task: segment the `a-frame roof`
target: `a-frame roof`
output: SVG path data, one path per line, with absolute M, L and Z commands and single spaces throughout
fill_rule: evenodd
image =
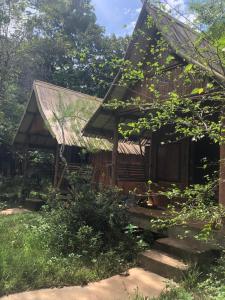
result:
M 129 45 L 125 56 L 125 60 L 135 61 L 140 59 L 135 48 L 136 43 L 142 47 L 146 47 L 147 43 L 143 42 L 141 34 L 139 32 L 145 27 L 148 16 L 152 18 L 154 28 L 162 34 L 162 35 L 176 55 L 189 63 L 195 64 L 210 74 L 210 73 L 217 78 L 217 79 L 225 84 L 225 69 L 218 60 L 218 56 L 215 48 L 208 42 L 206 38 L 201 38 L 201 43 L 196 44 L 199 40 L 200 35 L 190 27 L 166 13 L 145 1 L 135 27 L 132 39 Z M 114 118 L 113 114 L 110 115 L 102 105 L 99 108 L 89 121 L 83 130 L 85 135 L 90 136 L 97 136 L 101 137 L 105 136 L 110 137 L 113 133 L 113 126 Z M 120 75 L 121 77 L 121 71 L 119 71 L 108 91 L 104 99 L 103 103 L 107 103 L 110 99 L 122 99 L 126 92 L 127 88 L 119 85 Z M 104 132 L 100 130 L 104 123 Z M 131 121 L 127 118 L 126 116 L 126 121 Z
M 17 132 L 15 136 L 13 144 L 18 145 L 42 148 L 53 148 L 57 144 L 64 144 L 68 146 L 75 146 L 92 151 L 104 150 L 111 151 L 112 149 L 112 143 L 106 139 L 102 139 L 86 137 L 82 136 L 82 129 L 90 118 L 96 111 L 102 103 L 102 99 L 74 91 L 41 81 L 34 81 L 31 97 L 28 103 Z M 119 148 L 119 152 L 129 154 L 140 154 L 139 146 L 132 144 L 120 143 Z

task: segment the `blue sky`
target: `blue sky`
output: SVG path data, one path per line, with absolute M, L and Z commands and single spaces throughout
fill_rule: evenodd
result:
M 131 34 L 133 30 L 139 14 L 142 6 L 141 0 L 92 0 L 93 6 L 94 4 L 98 24 L 105 27 L 107 35 L 114 33 L 119 36 L 127 34 Z
M 132 33 L 139 14 L 142 6 L 141 0 L 92 0 L 92 4 L 94 5 L 98 24 L 106 28 L 106 34 L 110 34 L 114 33 L 118 36 L 123 36 L 127 34 L 131 34 Z M 189 0 L 160 0 L 168 5 L 168 9 L 175 8 L 182 11 L 186 11 L 187 4 Z M 179 14 L 177 17 L 180 18 Z M 151 2 L 154 3 L 154 1 Z M 188 16 L 191 17 L 191 15 Z

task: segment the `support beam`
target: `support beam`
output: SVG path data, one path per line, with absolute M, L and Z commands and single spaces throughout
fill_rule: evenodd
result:
M 118 122 L 119 124 L 118 118 L 115 118 L 114 129 L 113 145 L 112 156 L 112 186 L 116 186 L 117 184 L 117 173 L 118 155 L 118 135 L 119 137 L 118 130 Z
M 28 148 L 27 144 L 26 144 L 23 150 L 23 175 L 25 179 L 28 175 L 28 161 L 29 157 L 28 157 L 29 155 Z
M 220 145 L 220 167 L 219 184 L 219 204 L 225 206 L 225 143 L 224 143 Z
M 59 163 L 59 146 L 57 143 L 57 146 L 55 156 L 55 162 L 54 177 L 54 183 L 53 183 L 55 188 L 56 188 L 58 183 L 58 179 Z

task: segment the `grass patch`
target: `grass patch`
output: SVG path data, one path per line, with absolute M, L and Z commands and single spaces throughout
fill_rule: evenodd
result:
M 135 233 L 133 226 L 130 227 L 123 196 L 118 189 L 103 189 L 96 191 L 91 184 L 91 171 L 88 167 L 81 172 L 68 174 L 68 181 L 70 185 L 68 197 L 62 200 L 62 196 L 59 191 L 52 189 L 46 195 L 47 203 L 41 212 L 10 216 L 0 216 L 0 296 L 5 294 L 50 287 L 56 287 L 70 285 L 82 285 L 105 278 L 124 271 L 134 264 L 138 252 L 147 246 L 143 241 L 141 235 Z
M 98 256 L 100 257 L 88 263 L 83 260 L 81 256 L 77 254 L 63 255 L 56 252 L 48 242 L 48 237 L 46 234 L 48 231 L 48 225 L 44 214 L 36 213 L 29 213 L 20 215 L 6 216 L 0 216 L 0 296 L 7 294 L 21 291 L 37 289 L 49 287 L 56 287 L 68 285 L 82 285 L 92 281 L 98 280 L 113 274 L 121 267 L 118 256 L 112 250 Z

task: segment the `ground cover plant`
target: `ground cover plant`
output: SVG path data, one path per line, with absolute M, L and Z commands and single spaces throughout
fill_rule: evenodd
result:
M 43 237 L 40 231 L 46 225 L 44 217 L 37 213 L 33 214 L 28 214 L 12 216 L 0 216 L 0 274 L 0 295 L 26 290 L 42 288 L 42 287 L 59 286 L 69 284 L 82 284 L 89 281 L 100 279 L 99 273 L 95 271 L 93 267 L 86 267 L 78 257 L 71 255 L 65 258 L 56 253 L 46 242 L 47 239 L 43 240 Z
M 97 191 L 92 188 L 87 172 L 82 171 L 81 174 L 73 174 L 69 176 L 70 190 L 70 195 L 62 200 L 61 192 L 53 191 L 48 196 L 48 204 L 40 213 L 29 213 L 12 216 L 0 216 L 0 295 L 21 291 L 48 287 L 70 285 L 81 285 L 104 278 L 124 271 L 135 262 L 136 255 L 144 246 L 141 238 L 134 235 L 132 226 L 128 226 L 123 199 L 117 191 L 109 189 Z

